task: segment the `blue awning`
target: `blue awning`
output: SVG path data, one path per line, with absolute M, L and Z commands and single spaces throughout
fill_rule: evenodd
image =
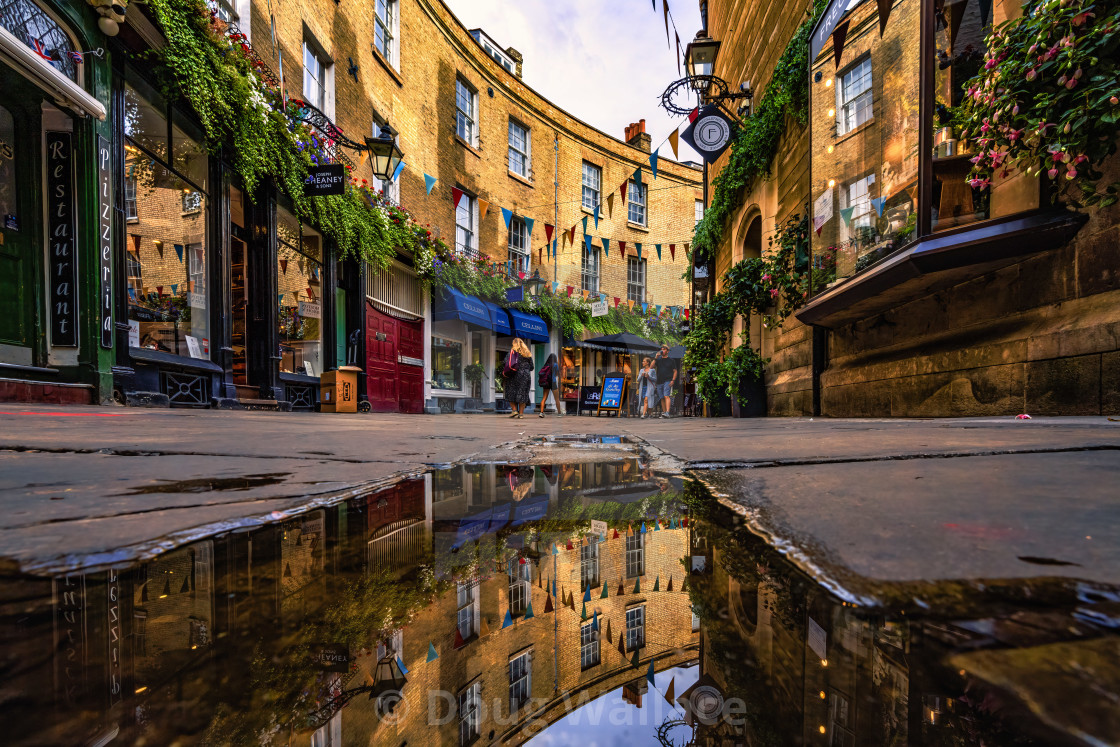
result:
M 490 313 L 493 330 L 500 335 L 511 335 L 512 333 L 509 317 L 505 309 L 492 302 L 486 301 L 482 301 Z
M 544 320 L 538 316 L 511 309 L 507 309 L 512 325 L 512 334 L 536 342 L 548 342 L 549 338 L 548 326 Z
M 433 321 L 459 320 L 488 329 L 493 329 L 490 312 L 482 301 L 475 297 L 466 295 L 454 288 L 446 287 L 442 296 L 436 303 L 433 312 Z

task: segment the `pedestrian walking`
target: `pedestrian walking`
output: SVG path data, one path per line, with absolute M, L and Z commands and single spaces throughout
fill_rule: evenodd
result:
M 534 370 L 532 354 L 524 340 L 520 338 L 514 338 L 512 348 L 504 365 L 502 373 L 505 380 L 504 392 L 514 410 L 510 418 L 522 418 L 526 404 L 529 402 L 529 391 Z
M 643 358 L 641 368 L 638 373 L 639 391 L 639 401 L 641 405 L 640 419 L 648 418 L 648 410 L 656 409 L 657 391 L 657 370 L 653 363 L 653 359 L 647 356 Z
M 559 367 L 557 355 L 552 353 L 538 372 L 538 384 L 543 391 L 540 407 L 540 419 L 545 417 L 545 407 L 551 393 L 558 417 L 562 416 L 561 404 L 558 397 L 559 385 Z
M 661 417 L 670 418 L 671 399 L 673 388 L 677 379 L 678 372 L 676 361 L 670 358 L 668 345 L 663 344 L 659 353 L 656 358 L 655 365 L 657 378 L 658 396 L 662 400 L 663 410 Z

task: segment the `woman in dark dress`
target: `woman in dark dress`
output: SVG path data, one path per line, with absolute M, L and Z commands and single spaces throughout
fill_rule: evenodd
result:
M 525 407 L 529 401 L 529 394 L 534 368 L 532 354 L 524 340 L 520 338 L 515 338 L 512 345 L 512 351 L 517 354 L 518 360 L 516 370 L 505 382 L 504 393 L 514 410 L 510 418 L 522 418 Z

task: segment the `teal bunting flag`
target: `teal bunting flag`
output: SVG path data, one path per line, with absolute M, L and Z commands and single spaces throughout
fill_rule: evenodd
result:
M 507 230 L 510 228 L 512 213 L 509 209 L 503 207 L 501 210 L 502 214 Z
M 178 258 L 178 259 L 181 264 L 183 262 L 184 248 L 182 244 L 174 244 L 174 248 Z
M 590 585 L 589 582 L 586 586 L 583 601 L 587 602 L 591 601 L 591 592 Z
M 648 682 L 651 686 L 655 686 L 655 675 L 654 662 L 651 660 L 648 668 L 646 678 Z
M 406 165 L 404 161 L 400 161 L 394 171 L 390 181 L 396 182 L 403 170 Z
M 853 215 L 854 207 L 840 209 L 840 213 L 845 225 L 849 225 Z
M 584 233 L 584 240 L 586 248 L 586 251 L 588 255 L 592 254 L 593 250 L 592 243 L 592 237 L 588 234 Z
M 606 294 L 601 293 L 600 296 L 600 301 L 605 303 L 607 301 L 607 297 Z
M 661 260 L 661 250 L 662 244 L 658 243 L 659 244 L 655 244 L 656 251 L 658 260 Z
M 635 246 L 638 259 L 641 260 L 642 258 L 642 244 L 635 242 Z
M 283 299 L 285 294 L 283 293 L 278 293 L 278 306 L 283 306 Z
M 426 661 L 429 663 L 437 659 L 438 655 L 433 643 L 430 640 L 429 644 L 429 648 Z
M 648 303 L 642 303 L 641 306 L 643 315 L 646 315 L 648 311 Z M 655 526 L 655 532 L 656 530 L 656 524 Z
M 659 154 L 659 149 L 650 154 L 649 160 L 653 179 L 657 179 L 657 165 Z
M 511 626 L 513 623 L 511 612 L 508 608 L 505 617 L 503 621 L 502 629 Z
M 169 287 L 171 287 L 172 294 L 173 296 L 177 295 L 178 284 L 173 284 Z
M 641 173 L 641 167 L 638 167 L 635 171 L 633 175 L 632 180 L 635 184 L 642 184 Z
M 603 246 L 605 256 L 609 256 L 609 238 L 604 238 L 601 239 Z
M 556 282 L 552 282 L 552 291 L 555 295 L 558 291 L 559 284 Z M 558 555 L 559 553 L 556 547 L 555 542 L 552 547 L 552 555 Z
M 534 618 L 534 614 L 531 600 L 530 599 L 527 609 L 523 618 L 524 620 L 528 620 Z
M 534 219 L 526 217 L 523 220 L 526 226 L 527 232 L 527 236 L 531 237 L 534 223 Z
M 591 628 L 594 632 L 599 630 L 599 625 L 598 620 L 597 611 L 594 611 L 592 621 Z
M 875 209 L 877 216 L 882 217 L 882 212 L 883 206 L 885 202 L 885 198 L 880 197 L 878 198 L 874 198 L 870 200 L 871 206 Z
M 640 533 L 642 534 L 646 534 L 647 532 L 647 528 L 645 522 L 643 521 L 641 526 Z
M 658 317 L 662 316 L 661 315 L 662 309 L 661 305 L 655 305 L 655 312 Z
M 426 188 L 426 192 L 429 196 L 437 181 L 437 179 L 425 173 L 424 177 Z
M 400 656 L 395 659 L 398 667 L 401 671 L 401 673 L 407 675 L 409 672 Z
M 600 213 L 600 205 L 596 203 L 594 210 L 594 221 L 595 227 L 597 230 L 599 221 Z
M 582 219 L 582 223 L 583 233 L 587 234 L 588 228 L 588 222 L 589 216 L 584 215 Z

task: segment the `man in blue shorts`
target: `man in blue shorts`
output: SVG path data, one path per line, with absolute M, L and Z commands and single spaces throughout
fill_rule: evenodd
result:
M 678 374 L 676 362 L 669 357 L 669 347 L 663 344 L 659 353 L 654 360 L 657 378 L 657 395 L 662 401 L 663 411 L 661 417 L 666 418 L 670 417 L 671 396 Z

